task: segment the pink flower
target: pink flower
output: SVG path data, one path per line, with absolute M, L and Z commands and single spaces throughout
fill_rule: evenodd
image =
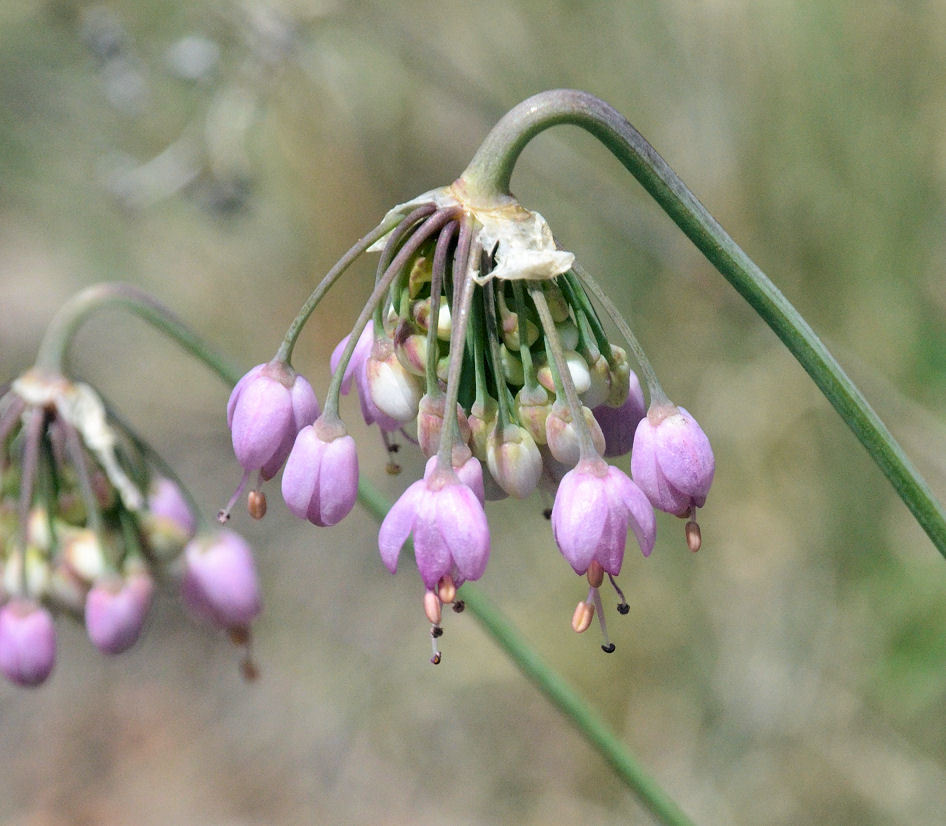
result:
M 20 686 L 33 687 L 40 685 L 47 679 L 54 665 L 56 652 L 56 632 L 52 617 L 46 609 L 27 599 L 15 598 L 0 608 L 0 671 L 12 682 Z
M 234 388 L 228 402 L 227 414 L 234 452 L 239 463 L 247 471 L 259 470 L 263 480 L 271 479 L 285 462 L 300 429 L 314 420 L 319 413 L 318 402 L 310 384 L 285 363 L 275 360 L 269 363 L 258 365 L 243 376 Z
M 629 388 L 625 401 L 618 407 L 602 404 L 594 407 L 593 412 L 602 430 L 605 441 L 605 449 L 603 455 L 607 457 L 623 456 L 631 451 L 635 432 L 640 422 L 645 416 L 645 403 L 640 383 L 635 373 L 629 371 Z
M 434 456 L 428 463 L 424 478 L 412 484 L 392 507 L 382 523 L 379 533 L 379 547 L 383 563 L 392 573 L 396 572 L 399 554 L 408 537 L 413 534 L 416 561 L 424 584 L 430 590 L 435 589 L 442 577 L 449 575 L 457 586 L 467 580 L 475 580 L 482 576 L 489 557 L 490 539 L 485 512 L 476 493 L 459 479 L 454 470 L 441 468 Z
M 245 629 L 260 612 L 262 607 L 254 559 L 250 547 L 242 537 L 230 531 L 220 531 L 212 536 L 199 537 L 188 544 L 184 554 L 185 567 L 181 587 L 181 594 L 186 606 L 199 617 L 222 629 Z
M 682 517 L 688 516 L 692 508 L 703 506 L 714 476 L 715 464 L 713 453 L 708 439 L 698 424 L 684 408 L 670 405 L 651 408 L 636 430 L 631 458 L 631 471 L 634 480 L 647 496 L 655 508 Z
M 620 470 L 598 458 L 582 461 L 564 476 L 559 486 L 551 516 L 553 534 L 562 553 L 577 573 L 584 575 L 592 561 L 597 561 L 606 572 L 617 576 L 622 564 L 628 527 L 633 531 L 645 557 L 649 555 L 655 543 L 656 523 L 652 508 L 641 490 Z
M 124 579 L 117 577 L 98 581 L 88 593 L 85 605 L 85 624 L 90 640 L 102 653 L 115 654 L 124 652 L 138 640 L 151 604 L 154 588 L 153 580 L 146 573 L 134 573 Z
M 282 493 L 287 506 L 292 513 L 319 526 L 334 525 L 343 519 L 352 509 L 357 498 L 358 486 L 358 460 L 354 439 L 344 431 L 343 424 L 329 425 L 319 419 L 315 424 L 305 427 L 299 432 L 286 465 L 282 480 Z

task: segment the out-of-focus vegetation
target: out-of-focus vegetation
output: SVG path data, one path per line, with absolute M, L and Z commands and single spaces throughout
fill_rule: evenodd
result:
M 44 324 L 67 294 L 98 279 L 127 279 L 155 292 L 247 366 L 271 356 L 293 314 L 321 273 L 391 205 L 453 180 L 499 115 L 530 93 L 557 86 L 585 87 L 625 112 L 833 347 L 942 497 L 946 487 L 946 6 L 936 2 L 692 0 L 634 2 L 222 2 L 7 0 L 0 5 L 0 373 L 11 376 L 29 365 Z M 610 621 L 618 651 L 611 657 L 569 630 L 570 612 L 584 590 L 555 549 L 538 501 L 493 505 L 494 553 L 482 587 L 508 610 L 530 640 L 588 696 L 683 807 L 700 823 L 939 823 L 946 806 L 946 564 L 786 350 L 606 153 L 585 135 L 563 128 L 540 136 L 525 153 L 512 184 L 626 310 L 671 395 L 699 418 L 717 450 L 717 479 L 703 516 L 704 550 L 691 556 L 677 520 L 660 517 L 658 547 L 648 561 L 629 554 L 622 577 L 632 613 Z M 61 655 L 51 684 L 35 694 L 0 686 L 0 820 L 6 823 L 621 823 L 645 817 L 601 763 L 505 660 L 470 618 L 451 616 L 443 642 L 444 664 L 430 668 L 418 578 L 408 568 L 392 579 L 378 562 L 370 518 L 319 531 L 288 516 L 273 487 L 265 522 L 237 519 L 257 547 L 268 606 L 255 640 L 263 679 L 247 687 L 227 642 L 183 620 L 171 596 L 136 651 L 113 660 L 97 655 L 78 629 L 61 623 Z M 238 480 L 222 413 L 228 391 L 139 322 L 108 314 L 88 324 L 73 360 L 170 459 L 212 513 Z M 329 348 L 347 331 L 372 275 L 362 266 L 320 309 L 297 351 L 296 364 L 324 394 Z M 405 474 L 389 479 L 375 434 L 359 433 L 363 469 L 394 496 L 421 470 L 420 459 L 404 455 Z

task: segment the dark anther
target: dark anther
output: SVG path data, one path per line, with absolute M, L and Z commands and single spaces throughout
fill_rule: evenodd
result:
M 543 511 L 543 516 L 546 520 L 550 520 L 551 518 L 552 512 L 552 508 L 545 508 Z
M 398 453 L 400 449 L 400 444 L 396 443 L 391 443 L 388 448 L 388 453 L 394 454 Z
M 438 638 L 443 635 L 443 631 L 442 627 L 438 626 L 432 626 L 430 634 L 432 638 Z
M 465 608 L 465 602 L 462 600 L 457 600 L 453 603 L 452 610 L 456 613 L 461 613 Z
M 628 603 L 624 602 L 618 604 L 617 607 L 618 612 L 622 615 L 626 615 L 629 613 L 630 607 Z
M 601 644 L 602 651 L 609 654 L 615 651 L 615 643 L 610 643 L 607 645 Z

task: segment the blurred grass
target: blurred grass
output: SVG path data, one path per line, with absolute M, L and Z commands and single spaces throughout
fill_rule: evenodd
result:
M 248 365 L 268 357 L 314 280 L 389 207 L 458 175 L 488 128 L 510 106 L 543 87 L 574 86 L 594 91 L 627 115 L 827 340 L 942 496 L 946 493 L 946 244 L 946 108 L 946 10 L 938 3 L 836 2 L 458 2 L 109 3 L 7 1 L 0 8 L 0 359 L 4 376 L 28 366 L 45 322 L 65 296 L 93 280 L 123 277 L 154 291 Z M 629 555 L 622 578 L 632 613 L 612 627 L 619 651 L 605 659 L 595 643 L 568 632 L 569 612 L 583 590 L 555 551 L 537 502 L 491 506 L 495 554 L 482 586 L 510 612 L 530 640 L 583 690 L 687 811 L 700 823 L 939 823 L 945 806 L 946 574 L 941 560 L 863 452 L 783 348 L 602 149 L 573 129 L 546 132 L 526 151 L 512 184 L 625 308 L 671 395 L 699 417 L 717 452 L 718 476 L 703 521 L 705 550 L 690 556 L 676 520 L 660 518 L 658 548 L 648 561 Z M 238 523 L 258 548 L 268 605 L 256 642 L 264 679 L 252 687 L 238 682 L 236 651 L 181 618 L 171 597 L 136 651 L 115 661 L 98 657 L 76 629 L 63 629 L 62 657 L 50 686 L 30 695 L 0 686 L 0 725 L 9 749 L 0 781 L 0 820 L 11 823 L 493 823 L 626 822 L 644 817 L 596 758 L 518 676 L 468 618 L 450 617 L 441 668 L 427 668 L 419 583 L 408 569 L 392 580 L 378 563 L 368 518 L 323 531 L 296 523 L 277 502 L 264 524 Z M 220 414 L 227 391 L 138 323 L 109 315 L 90 323 L 74 360 L 172 460 L 211 512 L 238 477 Z M 298 351 L 297 366 L 324 389 L 327 352 L 351 323 L 370 268 L 354 272 L 315 317 Z M 185 35 L 201 35 L 220 47 L 216 67 L 196 82 L 172 76 L 166 50 Z M 360 437 L 363 469 L 395 495 L 421 468 L 409 455 L 401 478 L 386 478 L 372 433 Z M 189 185 L 161 198 L 175 164 L 146 177 L 139 170 L 173 144 L 195 171 Z M 111 58 L 91 50 L 89 32 L 112 26 Z

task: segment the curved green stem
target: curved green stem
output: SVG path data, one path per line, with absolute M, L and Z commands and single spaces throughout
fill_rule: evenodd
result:
M 623 116 L 612 107 L 588 93 L 572 90 L 554 90 L 533 96 L 509 111 L 489 134 L 462 176 L 471 198 L 491 200 L 508 196 L 510 179 L 519 154 L 534 136 L 555 124 L 575 124 L 598 138 L 624 165 L 708 259 L 758 313 L 785 344 L 868 451 L 942 555 L 946 558 L 946 514 L 926 483 L 876 413 L 804 319 L 778 289 L 716 221 L 657 152 Z
M 57 312 L 46 331 L 39 347 L 36 364 L 39 369 L 62 374 L 68 348 L 80 326 L 97 310 L 113 307 L 120 307 L 138 315 L 174 340 L 186 351 L 200 360 L 229 385 L 235 384 L 242 374 L 219 354 L 202 338 L 192 331 L 172 312 L 159 301 L 136 286 L 120 282 L 105 282 L 87 287 L 69 299 Z
M 693 823 L 668 795 L 640 765 L 607 724 L 569 684 L 523 639 L 521 634 L 496 606 L 474 585 L 466 582 L 459 591 L 468 611 L 480 622 L 483 628 L 519 669 L 576 728 L 589 745 L 603 757 L 626 786 L 635 793 L 642 804 L 662 823 L 680 826 Z M 379 522 L 392 506 L 374 486 L 362 479 L 359 483 L 359 501 Z

